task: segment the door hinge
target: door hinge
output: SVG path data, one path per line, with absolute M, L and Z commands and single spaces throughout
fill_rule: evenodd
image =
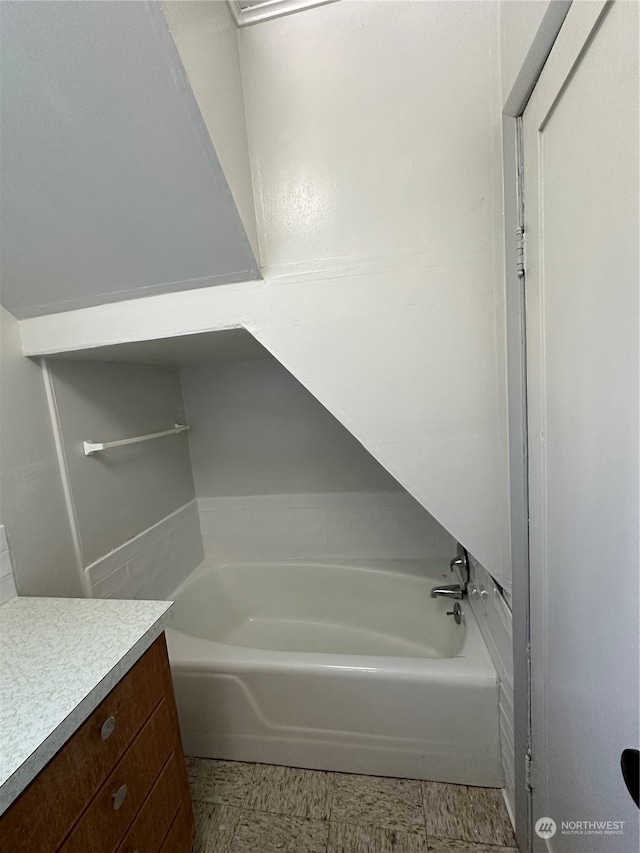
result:
M 525 273 L 524 260 L 524 227 L 518 227 L 516 234 L 516 269 L 518 278 L 524 277 Z
M 532 752 L 528 751 L 525 756 L 525 782 L 526 790 L 530 792 L 532 791 L 532 760 L 531 753 Z

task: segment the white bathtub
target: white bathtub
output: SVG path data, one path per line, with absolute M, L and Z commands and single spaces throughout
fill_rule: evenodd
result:
M 460 626 L 447 614 L 452 602 L 430 598 L 430 587 L 443 581 L 443 574 L 426 578 L 413 560 L 382 567 L 280 563 L 213 566 L 204 562 L 175 593 L 174 615 L 167 638 L 185 750 L 188 754 L 358 773 L 416 778 L 484 786 L 502 786 L 497 675 L 470 609 L 463 601 L 464 621 Z

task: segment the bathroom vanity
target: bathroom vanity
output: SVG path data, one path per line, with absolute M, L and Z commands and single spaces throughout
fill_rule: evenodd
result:
M 187 853 L 191 848 L 193 818 L 163 628 L 170 602 L 17 598 L 0 607 L 0 853 Z

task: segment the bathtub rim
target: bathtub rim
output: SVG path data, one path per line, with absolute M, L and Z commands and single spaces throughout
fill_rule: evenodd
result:
M 467 600 L 463 600 L 465 638 L 460 652 L 452 657 L 433 658 L 294 651 L 256 648 L 229 644 L 203 638 L 172 627 L 170 617 L 166 630 L 170 661 L 173 667 L 194 672 L 235 672 L 242 670 L 264 669 L 313 672 L 373 673 L 377 672 L 439 680 L 445 682 L 463 677 L 472 681 L 498 683 L 498 675 L 473 612 Z M 367 572 L 386 573 L 382 565 L 398 561 L 360 561 L 331 560 L 244 561 L 215 563 L 210 559 L 206 559 L 176 589 L 170 597 L 173 601 L 192 583 L 219 569 L 241 565 L 264 566 L 278 565 L 282 566 L 305 565 L 317 567 L 349 568 Z M 439 584 L 441 578 L 410 572 L 393 572 Z M 448 566 L 447 560 L 429 561 Z M 411 560 L 412 565 L 426 562 Z

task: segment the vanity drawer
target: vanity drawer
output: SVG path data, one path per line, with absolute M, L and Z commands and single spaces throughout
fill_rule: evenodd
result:
M 192 829 L 189 815 L 184 805 L 183 805 L 178 813 L 160 850 L 160 853 L 188 853 L 191 849 L 191 843 Z
M 154 784 L 166 761 L 176 747 L 176 729 L 170 701 L 163 700 L 95 797 L 61 849 L 60 853 L 113 853 L 116 849 Z
M 118 849 L 118 853 L 158 853 L 172 823 L 181 805 L 183 794 L 183 776 L 178 757 L 174 751 L 165 765 L 159 777 L 128 832 L 123 843 Z
M 89 802 L 111 772 L 165 693 L 169 674 L 163 635 L 150 648 L 115 687 L 0 820 L 0 851 L 15 853 L 50 853 L 58 848 Z

